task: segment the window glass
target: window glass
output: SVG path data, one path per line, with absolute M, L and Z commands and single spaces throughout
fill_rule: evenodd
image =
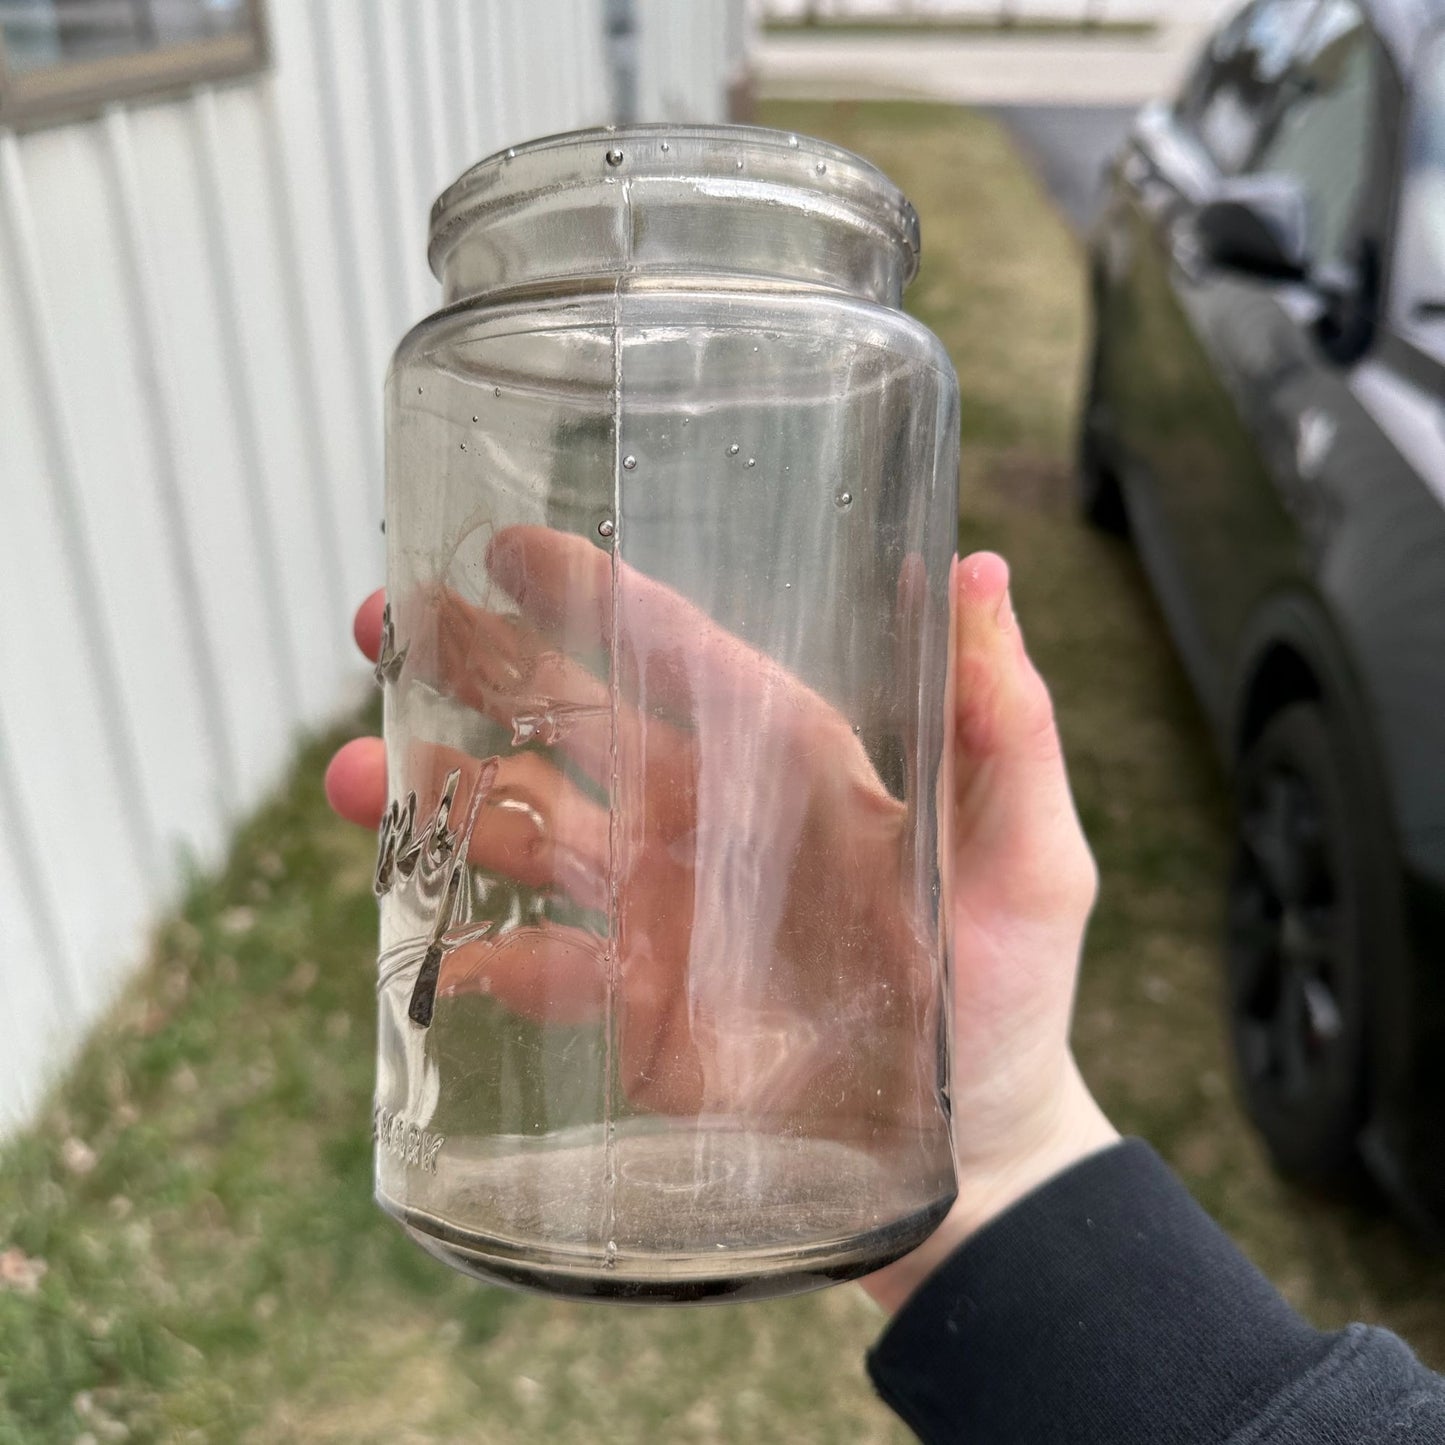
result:
M 1407 143 L 1405 173 L 1401 194 L 1393 286 L 1396 310 L 1404 316 L 1435 322 L 1445 320 L 1445 35 L 1430 44 L 1419 70 Z
M 217 80 L 251 73 L 266 63 L 260 0 L 0 0 L 0 124 L 53 122 L 93 113 L 117 100 L 150 96 L 208 80 Z
M 1239 171 L 1246 163 L 1279 98 L 1278 89 L 1299 43 L 1318 8 L 1319 0 L 1260 0 L 1247 8 L 1220 33 L 1200 69 L 1183 106 L 1182 118 L 1191 126 L 1219 169 L 1228 175 Z
M 1373 40 L 1354 0 L 1325 0 L 1317 22 L 1308 35 L 1298 59 L 1287 102 L 1278 113 L 1250 169 L 1288 175 L 1301 182 L 1309 202 L 1311 253 L 1316 264 L 1350 259 L 1359 206 L 1370 163 L 1377 84 L 1377 60 Z
M 251 21 L 246 0 L 0 0 L 0 30 L 8 69 L 17 73 L 56 66 L 71 61 L 86 61 L 138 53 L 248 31 Z

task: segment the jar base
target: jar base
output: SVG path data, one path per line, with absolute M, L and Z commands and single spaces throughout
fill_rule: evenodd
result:
M 444 1263 L 481 1281 L 548 1295 L 605 1302 L 648 1304 L 690 1304 L 763 1299 L 803 1293 L 861 1277 L 897 1260 L 921 1244 L 941 1223 L 956 1197 L 951 1192 L 910 1215 L 866 1232 L 801 1244 L 729 1249 L 716 1260 L 703 1256 L 620 1252 L 607 1264 L 594 1251 L 550 1249 L 467 1232 L 422 1211 L 399 1206 L 378 1192 L 377 1201 L 422 1248 Z

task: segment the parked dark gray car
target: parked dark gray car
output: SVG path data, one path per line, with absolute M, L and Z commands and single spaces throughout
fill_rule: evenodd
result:
M 1081 506 L 1093 522 L 1131 531 L 1238 786 L 1238 840 L 1230 892 L 1226 953 L 1231 1031 L 1244 1100 L 1280 1166 L 1299 1177 L 1333 1179 L 1364 1161 L 1398 1201 L 1421 1216 L 1445 1219 L 1445 290 L 1445 0 L 1256 0 L 1218 32 L 1176 101 L 1145 109 L 1111 170 L 1108 201 L 1089 244 L 1095 335 L 1081 435 Z

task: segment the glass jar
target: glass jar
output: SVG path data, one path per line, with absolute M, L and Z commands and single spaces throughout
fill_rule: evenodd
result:
M 447 304 L 401 342 L 387 382 L 387 609 L 381 660 L 391 804 L 380 833 L 379 1065 L 375 1117 L 377 1198 L 432 1253 L 483 1278 L 574 1295 L 666 1301 L 781 1294 L 869 1272 L 918 1245 L 948 1210 L 955 1188 L 946 1092 L 947 1024 L 935 789 L 944 740 L 948 572 L 957 534 L 958 382 L 938 340 L 899 308 L 919 255 L 916 214 L 885 176 L 850 153 L 806 138 L 750 128 L 641 126 L 548 138 L 480 162 L 436 202 L 430 256 Z

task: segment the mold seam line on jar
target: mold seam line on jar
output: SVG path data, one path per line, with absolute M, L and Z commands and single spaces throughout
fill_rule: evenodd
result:
M 620 762 L 618 753 L 620 624 L 619 619 L 620 553 L 623 534 L 621 506 L 622 404 L 622 280 L 632 261 L 631 182 L 622 180 L 624 236 L 623 274 L 616 276 L 613 289 L 613 400 L 612 517 L 614 527 L 609 549 L 610 607 L 609 669 L 610 738 L 609 743 L 608 924 L 604 1002 L 604 1200 L 602 1237 L 605 1267 L 615 1263 L 617 1161 L 614 1091 L 618 1049 L 617 989 L 620 976 L 617 866 L 620 822 L 618 814 Z

